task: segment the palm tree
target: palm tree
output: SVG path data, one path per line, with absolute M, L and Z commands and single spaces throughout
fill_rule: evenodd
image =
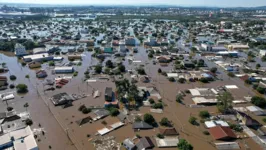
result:
M 24 105 L 24 109 L 25 107 L 27 112 L 27 109 L 29 106 L 28 102 L 27 104 L 26 102 Z

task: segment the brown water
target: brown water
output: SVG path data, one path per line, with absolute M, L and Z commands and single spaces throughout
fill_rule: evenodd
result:
M 82 66 L 75 66 L 75 70 L 79 72 L 78 76 L 73 78 L 70 82 L 61 89 L 58 89 L 54 91 L 43 92 L 42 80 L 36 79 L 35 74 L 35 70 L 31 70 L 27 67 L 22 67 L 16 57 L 10 57 L 6 53 L 0 55 L 0 63 L 5 62 L 10 70 L 9 72 L 1 75 L 8 76 L 12 74 L 17 75 L 17 80 L 13 82 L 11 81 L 8 83 L 24 83 L 28 85 L 29 91 L 26 95 L 20 96 L 16 96 L 15 100 L 11 100 L 7 103 L 19 112 L 26 111 L 23 106 L 26 102 L 30 104 L 28 109 L 34 122 L 33 128 L 37 127 L 39 122 L 46 131 L 45 137 L 40 137 L 41 141 L 37 143 L 41 149 L 48 149 L 48 145 L 51 145 L 53 149 L 60 150 L 70 150 L 74 149 L 85 150 L 90 150 L 95 149 L 89 140 L 88 142 L 87 134 L 90 134 L 92 139 L 99 138 L 94 134 L 98 131 L 96 130 L 104 127 L 100 120 L 93 123 L 88 123 L 80 127 L 75 122 L 85 117 L 94 115 L 92 113 L 85 115 L 78 111 L 79 106 L 83 104 L 87 106 L 103 106 L 104 100 L 104 93 L 105 87 L 113 87 L 113 91 L 115 88 L 115 84 L 110 81 L 89 83 L 89 87 L 84 81 L 84 71 L 90 66 L 97 64 L 98 62 L 95 58 L 91 58 L 91 53 L 87 52 L 84 52 L 85 56 L 82 60 Z M 211 143 L 214 142 L 211 136 L 207 136 L 202 133 L 206 129 L 201 125 L 197 127 L 188 123 L 188 119 L 191 115 L 197 117 L 200 110 L 207 110 L 212 113 L 217 113 L 217 108 L 213 106 L 202 108 L 189 108 L 184 105 L 175 103 L 175 97 L 178 91 L 196 87 L 214 87 L 229 84 L 235 84 L 231 80 L 219 81 L 204 85 L 197 83 L 182 84 L 174 83 L 170 83 L 165 77 L 158 74 L 157 71 L 159 67 L 164 71 L 168 72 L 173 68 L 171 62 L 167 67 L 162 67 L 158 64 L 153 66 L 152 60 L 148 59 L 145 49 L 140 46 L 139 53 L 134 54 L 134 59 L 143 61 L 141 62 L 143 63 L 129 64 L 127 60 L 123 64 L 129 69 L 134 69 L 140 64 L 145 65 L 146 73 L 152 78 L 152 82 L 147 84 L 141 83 L 136 84 L 140 86 L 156 86 L 160 92 L 164 103 L 166 104 L 163 114 L 153 114 L 158 123 L 163 117 L 166 117 L 172 121 L 175 127 L 179 132 L 181 138 L 185 138 L 193 145 L 196 150 L 202 149 L 209 150 L 215 149 Z M 60 107 L 54 107 L 49 98 L 53 95 L 62 92 L 66 92 L 70 94 L 83 94 L 81 93 L 92 94 L 92 88 L 92 87 L 101 92 L 101 96 L 95 99 L 90 96 L 74 102 L 72 107 L 64 109 Z M 132 129 L 132 125 L 129 123 L 124 126 L 104 136 L 112 135 L 116 137 L 117 142 L 121 142 L 126 138 L 132 138 L 136 133 Z M 146 131 L 141 131 L 137 133 L 142 136 L 155 136 L 158 132 L 158 128 Z M 46 70 L 49 76 L 46 78 L 53 79 L 57 76 L 51 74 L 52 67 L 50 67 L 46 64 L 43 64 L 41 68 Z M 258 145 L 254 143 L 250 138 L 245 140 L 250 149 L 260 149 Z M 243 93 L 239 94 L 238 92 L 233 93 L 234 96 L 239 97 L 248 95 L 247 89 L 239 87 Z M 105 120 L 109 124 L 119 121 L 116 117 L 108 117 L 102 120 Z M 142 107 L 137 113 L 144 114 L 149 112 L 149 108 Z M 191 96 L 189 95 L 184 99 L 185 104 L 192 104 Z M 4 102 L 0 104 L 0 110 L 3 111 L 7 108 Z M 30 75 L 30 80 L 24 77 L 28 74 Z M 164 148 L 168 150 L 173 150 L 177 148 Z M 1 91 L 1 93 L 15 90 L 9 90 Z M 260 117 L 255 118 L 259 121 L 261 121 Z M 66 58 L 61 64 L 67 62 Z M 240 139 L 238 143 L 244 143 Z M 126 77 L 128 78 L 131 76 L 127 74 Z M 108 58 L 113 60 L 113 58 Z

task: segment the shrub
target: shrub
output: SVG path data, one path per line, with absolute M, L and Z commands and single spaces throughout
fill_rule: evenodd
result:
M 216 73 L 217 72 L 217 68 L 215 67 L 211 68 L 210 70 L 212 73 Z
M 158 72 L 158 73 L 162 73 L 162 71 L 159 67 Z
M 150 104 L 154 104 L 155 103 L 154 99 L 150 98 L 149 100 Z
M 186 81 L 186 79 L 184 78 L 179 78 L 178 81 L 180 83 L 185 83 Z
M 137 70 L 138 74 L 142 75 L 146 75 L 146 73 L 144 69 L 142 68 L 138 68 Z
M 7 111 L 12 111 L 13 109 L 13 107 L 9 107 L 11 106 L 7 107 Z
M 199 81 L 203 83 L 208 83 L 210 81 L 206 78 L 200 78 L 200 80 Z
M 82 113 L 85 114 L 87 114 L 91 112 L 91 109 L 89 108 L 84 108 L 83 110 L 82 108 Z
M 207 131 L 203 131 L 203 134 L 205 135 L 209 135 L 211 134 Z
M 264 108 L 266 106 L 266 102 L 265 98 L 257 96 L 255 96 L 251 98 L 251 103 L 259 107 Z
M 26 119 L 25 124 L 29 126 L 31 126 L 33 123 L 34 122 L 30 119 Z
M 136 121 L 134 122 L 138 122 L 142 121 L 141 117 L 140 116 L 136 116 L 134 120 Z
M 258 86 L 256 90 L 261 94 L 264 94 L 265 92 L 265 88 L 259 87 Z
M 14 75 L 10 75 L 9 79 L 10 77 L 10 81 L 11 79 L 13 81 L 17 79 L 18 78 Z
M 161 75 L 166 76 L 167 76 L 167 73 L 166 72 L 162 72 Z
M 210 116 L 209 112 L 206 110 L 202 111 L 200 111 L 199 114 L 200 117 L 203 118 L 209 118 Z
M 152 104 L 154 105 L 152 107 L 155 109 L 162 109 L 163 108 L 163 104 L 161 102 L 159 103 Z
M 171 82 L 175 82 L 175 78 L 171 77 L 167 79 Z
M 243 128 L 238 124 L 229 124 L 230 128 L 236 131 L 237 132 L 242 132 L 243 130 Z
M 85 108 L 87 107 L 85 105 L 81 105 L 78 109 L 80 111 L 81 111 Z
M 27 85 L 23 84 L 19 84 L 16 86 L 17 92 L 18 93 L 24 93 L 28 92 L 28 88 Z
M 50 66 L 55 66 L 55 65 L 54 61 L 51 61 L 47 64 Z
M 144 122 L 145 122 L 151 125 L 154 125 L 155 121 L 154 117 L 150 114 L 148 113 L 147 112 L 144 116 Z
M 120 114 L 118 113 L 120 113 L 118 109 L 116 108 L 111 107 L 110 109 L 109 107 L 109 111 L 111 116 L 116 116 Z
M 235 74 L 231 72 L 230 71 L 227 75 L 230 77 L 235 77 Z
M 263 118 L 262 121 L 266 123 L 266 118 Z
M 189 123 L 193 124 L 191 125 L 196 125 L 197 124 L 196 120 L 198 119 L 192 116 L 189 118 Z
M 165 136 L 159 133 L 156 135 L 156 136 L 161 139 L 165 138 L 163 137 Z
M 193 146 L 190 144 L 184 139 L 180 139 L 178 144 L 177 145 L 178 149 L 181 150 L 193 150 Z
M 169 120 L 167 120 L 169 119 L 165 117 L 161 119 L 160 124 L 160 125 L 165 126 L 171 126 L 171 124 Z
M 27 75 L 26 74 L 25 78 L 29 78 L 31 76 Z
M 10 89 L 14 89 L 15 87 L 15 85 L 14 84 L 10 84 L 9 87 Z
M 78 72 L 76 70 L 73 74 L 74 77 L 78 75 Z

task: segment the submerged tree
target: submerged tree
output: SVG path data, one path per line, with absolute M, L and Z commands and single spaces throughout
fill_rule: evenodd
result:
M 217 106 L 218 110 L 222 113 L 229 113 L 232 108 L 233 95 L 232 97 L 231 93 L 227 92 L 225 92 L 221 94 L 217 97 L 218 101 Z

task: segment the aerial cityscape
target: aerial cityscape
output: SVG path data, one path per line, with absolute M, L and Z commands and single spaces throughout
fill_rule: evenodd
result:
M 133 1 L 113 0 L 92 1 L 78 0 L 74 1 L 66 0 L 0 0 L 0 141 L 0 150 L 266 150 L 266 0 L 245 1 L 241 0 L 195 0 L 191 1 L 179 0 L 137 0 Z

